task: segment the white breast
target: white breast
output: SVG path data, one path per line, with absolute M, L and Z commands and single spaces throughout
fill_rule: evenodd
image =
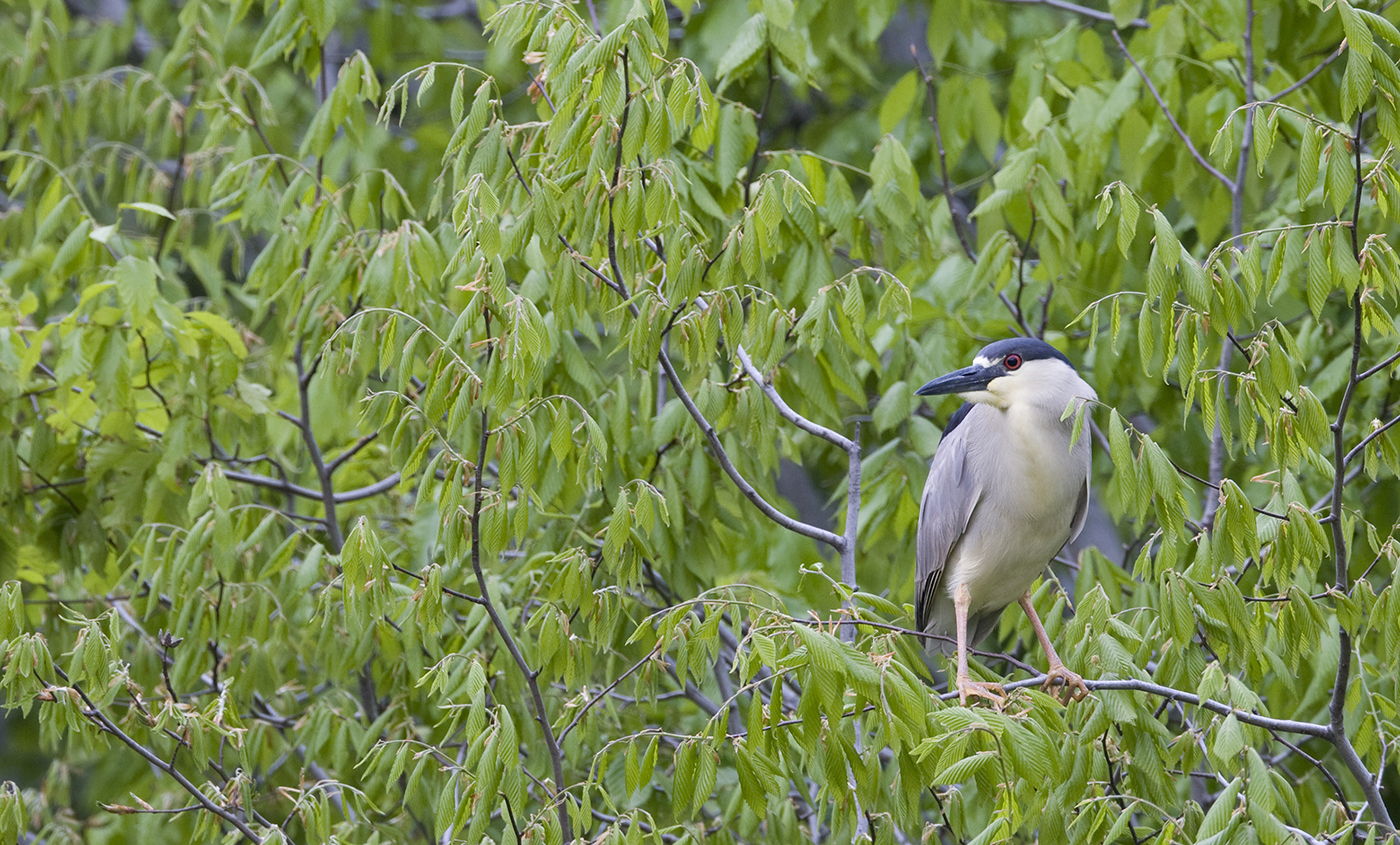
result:
M 1058 412 L 1049 417 L 1041 408 L 1014 407 L 999 413 L 996 443 L 983 439 L 968 451 L 969 468 L 982 478 L 995 479 L 982 485 L 982 494 L 967 529 L 949 561 L 944 579 L 950 597 L 959 586 L 966 585 L 971 595 L 971 611 L 994 610 L 1016 602 L 1070 537 L 1079 499 L 1086 482 L 1089 458 L 1087 439 L 1070 449 L 1071 423 L 1060 421 Z

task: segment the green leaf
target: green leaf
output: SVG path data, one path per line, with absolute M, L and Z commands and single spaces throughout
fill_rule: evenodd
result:
M 141 202 L 133 202 L 129 203 L 121 203 L 117 206 L 122 209 L 131 209 L 145 211 L 172 220 L 176 220 L 176 216 L 164 207 L 153 203 Z
M 760 12 L 752 16 L 741 26 L 719 61 L 717 67 L 717 75 L 722 81 L 736 75 L 741 76 L 756 64 L 767 37 L 768 25 L 767 18 Z
M 879 120 L 880 132 L 884 134 L 891 132 L 910 112 L 921 92 L 921 81 L 914 70 L 910 70 L 892 87 L 881 103 L 878 116 Z

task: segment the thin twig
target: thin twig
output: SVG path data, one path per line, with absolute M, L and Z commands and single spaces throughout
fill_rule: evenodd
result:
M 909 628 L 865 618 L 857 618 L 852 622 L 857 628 L 869 627 L 929 641 L 934 641 L 952 644 L 957 641 L 952 637 Z M 1007 663 L 1015 668 L 1033 675 L 1039 671 L 1034 667 L 1008 654 L 969 647 L 967 651 L 971 655 L 986 659 L 992 659 Z M 830 621 L 808 619 L 797 617 L 786 617 L 788 623 L 822 627 L 832 625 Z
M 1017 313 L 1021 313 L 1021 303 L 1025 285 L 1024 274 L 1025 265 L 1033 240 L 1038 220 L 1033 201 L 1031 207 L 1031 220 L 1026 239 L 1017 263 L 1017 287 L 1013 310 Z
M 783 528 L 826 544 L 839 551 L 843 549 L 845 541 L 843 537 L 825 529 L 810 525 L 788 516 L 769 503 L 742 475 L 729 457 L 720 440 L 717 432 L 696 405 L 681 381 L 668 355 L 663 350 L 658 356 L 662 368 L 672 389 L 700 428 L 710 445 L 716 459 L 735 485 L 763 514 Z
M 1386 422 L 1369 433 L 1346 454 L 1342 461 L 1342 466 L 1347 466 L 1359 455 L 1364 451 L 1365 447 L 1371 443 L 1400 421 L 1400 415 Z
M 1042 5 L 1086 17 L 1095 21 L 1116 24 L 1114 16 L 1109 13 L 1071 3 L 1066 0 L 997 0 L 997 2 L 1022 5 Z M 1150 28 L 1150 24 L 1144 18 L 1136 17 L 1128 21 L 1127 26 L 1144 29 Z
M 537 722 L 541 727 L 553 770 L 555 781 L 551 798 L 555 803 L 564 842 L 573 842 L 572 824 L 567 804 L 563 768 L 563 753 L 553 730 L 537 679 L 538 675 L 529 665 L 520 650 L 506 623 L 490 598 L 487 581 L 480 559 L 480 515 L 483 496 L 483 475 L 491 430 L 489 426 L 489 408 L 483 407 L 481 411 L 481 428 L 474 480 L 473 504 L 470 518 L 471 536 L 471 564 L 485 608 L 500 638 L 513 659 L 529 689 Z M 487 354 L 488 360 L 494 347 L 488 346 Z
M 1120 50 L 1132 65 L 1146 85 L 1168 121 L 1198 164 L 1230 191 L 1234 192 L 1234 181 L 1216 168 L 1202 155 L 1177 121 L 1155 86 L 1142 68 L 1133 57 L 1116 30 L 1111 33 Z
M 340 466 L 356 454 L 379 436 L 379 431 L 361 437 L 355 444 L 348 448 L 340 455 L 327 464 L 327 469 L 330 473 L 334 473 Z
M 248 110 L 248 116 L 256 133 L 269 153 L 283 180 L 284 185 L 290 186 L 291 182 L 289 175 L 282 161 L 280 154 L 276 152 L 262 128 L 258 119 L 250 97 L 245 89 L 243 93 L 243 98 Z
M 620 122 L 612 180 L 608 196 L 608 222 L 607 241 L 608 257 L 615 281 L 620 285 L 624 284 L 617 255 L 614 205 L 619 185 L 625 134 L 630 114 L 630 79 L 629 50 L 625 46 L 622 52 L 622 71 L 624 87 L 624 102 L 622 116 Z
M 1366 380 L 1396 363 L 1400 358 L 1400 351 L 1397 351 L 1378 364 L 1360 373 L 1357 377 L 1358 382 Z
M 483 605 L 487 603 L 485 599 L 455 590 L 442 585 L 441 590 L 443 594 L 467 601 L 474 604 Z M 403 574 L 407 575 L 426 585 L 427 579 L 423 576 L 399 565 L 391 562 L 391 567 Z
M 1256 13 L 1253 0 L 1246 0 L 1246 16 L 1243 35 L 1244 55 L 1244 101 L 1250 104 L 1245 108 L 1244 132 L 1240 148 L 1235 177 L 1228 185 L 1231 197 L 1232 240 L 1243 235 L 1244 227 L 1243 220 L 1249 161 L 1252 149 L 1257 105 L 1253 104 L 1255 87 L 1255 57 L 1253 39 Z M 1224 477 L 1226 453 L 1221 418 L 1217 413 L 1212 429 L 1208 462 L 1209 482 L 1204 496 L 1201 524 L 1207 530 L 1213 528 L 1220 501 L 1220 486 Z M 1229 372 L 1234 350 L 1232 344 L 1222 344 L 1218 365 L 1221 372 Z M 1231 327 L 1227 326 L 1226 334 L 1234 345 L 1239 345 L 1233 336 Z
M 84 701 L 83 715 L 93 722 L 102 730 L 118 739 L 142 757 L 149 763 L 172 778 L 206 810 L 218 816 L 232 825 L 250 842 L 260 845 L 263 841 L 242 818 L 229 810 L 216 804 L 178 770 L 126 733 L 100 709 L 79 685 L 71 683 L 69 687 Z M 62 694 L 62 689 L 46 685 L 47 689 Z
M 184 102 L 178 104 L 179 108 L 178 130 L 180 139 L 175 164 L 175 170 L 167 195 L 165 207 L 172 215 L 162 218 L 154 254 L 158 261 L 164 247 L 170 228 L 175 222 L 176 203 L 180 199 L 179 190 L 183 181 L 188 149 L 188 139 L 189 109 L 194 104 L 199 84 L 199 64 L 191 58 L 189 65 L 192 79 L 188 88 L 189 96 Z
M 1171 463 L 1178 473 L 1184 476 L 1204 485 L 1208 488 L 1213 490 L 1218 494 L 1220 489 L 1220 485 L 1212 482 L 1193 473 L 1187 470 L 1169 458 L 1169 462 Z M 1285 522 L 1288 520 L 1288 516 L 1257 507 L 1251 506 L 1254 512 Z
M 1364 334 L 1361 307 L 1361 288 L 1359 284 L 1352 298 L 1353 321 L 1352 350 L 1348 379 L 1339 405 L 1336 420 L 1332 423 L 1334 476 L 1331 500 L 1331 527 L 1334 563 L 1334 588 L 1344 595 L 1349 592 L 1349 559 L 1344 521 L 1341 517 L 1346 473 L 1345 426 L 1349 410 L 1359 382 L 1359 365 Z M 1329 708 L 1328 738 L 1365 795 L 1373 817 L 1387 832 L 1393 832 L 1394 826 L 1380 793 L 1379 786 L 1354 748 L 1345 727 L 1346 699 L 1353 655 L 1351 634 L 1343 624 L 1338 627 L 1339 658 Z M 1356 158 L 1354 202 L 1352 224 L 1352 244 L 1354 255 L 1359 258 L 1359 245 L 1356 226 L 1358 222 L 1364 179 L 1360 160 L 1364 112 L 1358 115 L 1353 145 Z
M 778 411 L 781 416 L 803 431 L 821 438 L 847 452 L 851 451 L 855 444 L 849 439 L 839 433 L 818 424 L 795 412 L 784 400 L 773 385 L 766 380 L 753 363 L 743 346 L 739 345 L 735 348 L 736 355 L 749 378 L 758 386 Z
M 600 701 L 606 699 L 619 684 L 628 677 L 655 659 L 659 648 L 663 645 L 663 640 L 646 655 L 622 673 L 600 692 L 584 703 L 574 718 L 559 734 L 559 741 L 563 742 L 591 708 Z
M 315 501 L 322 501 L 323 493 L 297 484 L 266 476 L 225 469 L 224 474 L 228 479 L 265 488 Z M 335 504 L 344 504 L 378 495 L 394 488 L 401 481 L 401 474 L 397 472 L 373 484 L 334 495 Z
M 1202 708 L 1222 716 L 1234 715 L 1239 722 L 1270 730 L 1330 739 L 1330 726 L 1309 722 L 1274 718 L 1247 711 L 1210 699 L 1201 699 L 1196 694 L 1137 679 L 1118 679 L 1096 680 L 1084 679 L 1089 691 L 1124 691 L 1139 692 Z M 1042 685 L 1047 677 L 1044 673 L 1033 677 L 1003 685 L 1007 691 L 1022 688 Z M 960 694 L 954 690 L 940 695 L 940 700 L 953 700 Z
M 1121 812 L 1126 813 L 1130 812 L 1130 807 L 1120 791 L 1119 786 L 1117 768 L 1109 753 L 1108 746 L 1109 731 L 1106 729 L 1100 741 L 1104 760 L 1108 769 L 1109 782 L 1107 791 L 1109 795 L 1113 797 L 1119 805 Z M 1127 826 L 1135 845 L 1141 845 L 1136 829 L 1132 824 L 1130 816 Z
M 331 472 L 325 463 L 321 449 L 312 429 L 309 390 L 309 384 L 315 368 L 308 374 L 304 366 L 302 339 L 298 339 L 294 349 L 293 358 L 297 373 L 300 418 L 297 423 L 308 451 L 320 485 L 320 494 L 318 498 L 324 509 L 324 520 L 330 552 L 338 554 L 343 546 L 343 537 L 336 513 L 337 498 L 332 481 Z
M 1267 103 L 1276 102 L 1304 86 L 1323 70 L 1338 59 L 1345 52 L 1347 45 L 1344 40 L 1330 55 L 1296 82 L 1262 101 Z
M 929 73 L 925 70 L 916 50 L 911 47 L 915 63 L 926 85 L 930 107 L 929 121 L 933 129 L 942 182 L 942 189 L 955 233 L 964 253 L 971 262 L 976 263 L 977 257 L 960 223 L 960 217 L 956 209 L 951 181 L 949 177 L 947 165 L 947 156 L 942 137 L 938 116 L 938 102 L 935 82 Z
M 1329 769 L 1318 759 L 1308 754 L 1298 746 L 1276 733 L 1273 733 L 1274 738 L 1293 752 L 1318 769 L 1332 787 L 1338 799 L 1339 804 L 1343 807 L 1348 807 L 1348 802 L 1344 791 Z
M 745 208 L 750 205 L 751 195 L 751 189 L 756 177 L 757 167 L 762 147 L 760 142 L 761 136 L 758 130 L 769 109 L 771 98 L 777 77 L 773 67 L 772 48 L 768 47 L 766 55 L 768 83 L 762 108 L 757 114 L 755 121 L 756 135 L 755 149 L 745 174 L 743 195 Z

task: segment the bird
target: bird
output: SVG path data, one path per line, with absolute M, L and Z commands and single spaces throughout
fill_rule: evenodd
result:
M 976 354 L 972 365 L 931 380 L 916 391 L 918 396 L 959 395 L 966 401 L 950 418 L 933 458 L 921 500 L 916 538 L 915 624 L 944 655 L 956 648 L 956 687 L 962 705 L 971 697 L 986 698 L 997 708 L 1005 704 L 1005 691 L 999 684 L 972 680 L 968 672 L 967 649 L 994 630 L 1005 607 L 1018 602 L 1028 616 L 1049 662 L 1044 688 L 1080 701 L 1089 691 L 1082 677 L 1064 666 L 1031 602 L 1030 587 L 1051 559 L 1084 528 L 1090 492 L 1091 448 L 1087 437 L 1074 438 L 1074 414 L 1066 415 L 1066 408 L 1097 401 L 1097 395 L 1064 353 L 1040 339 L 1019 337 L 989 343 Z

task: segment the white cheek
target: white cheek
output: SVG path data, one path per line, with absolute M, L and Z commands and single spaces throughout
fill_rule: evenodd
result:
M 964 399 L 975 404 L 986 404 L 998 407 L 1006 407 L 1008 398 L 997 390 L 998 382 L 1004 382 L 1005 378 L 995 380 L 988 385 L 988 389 L 965 392 L 958 394 Z

